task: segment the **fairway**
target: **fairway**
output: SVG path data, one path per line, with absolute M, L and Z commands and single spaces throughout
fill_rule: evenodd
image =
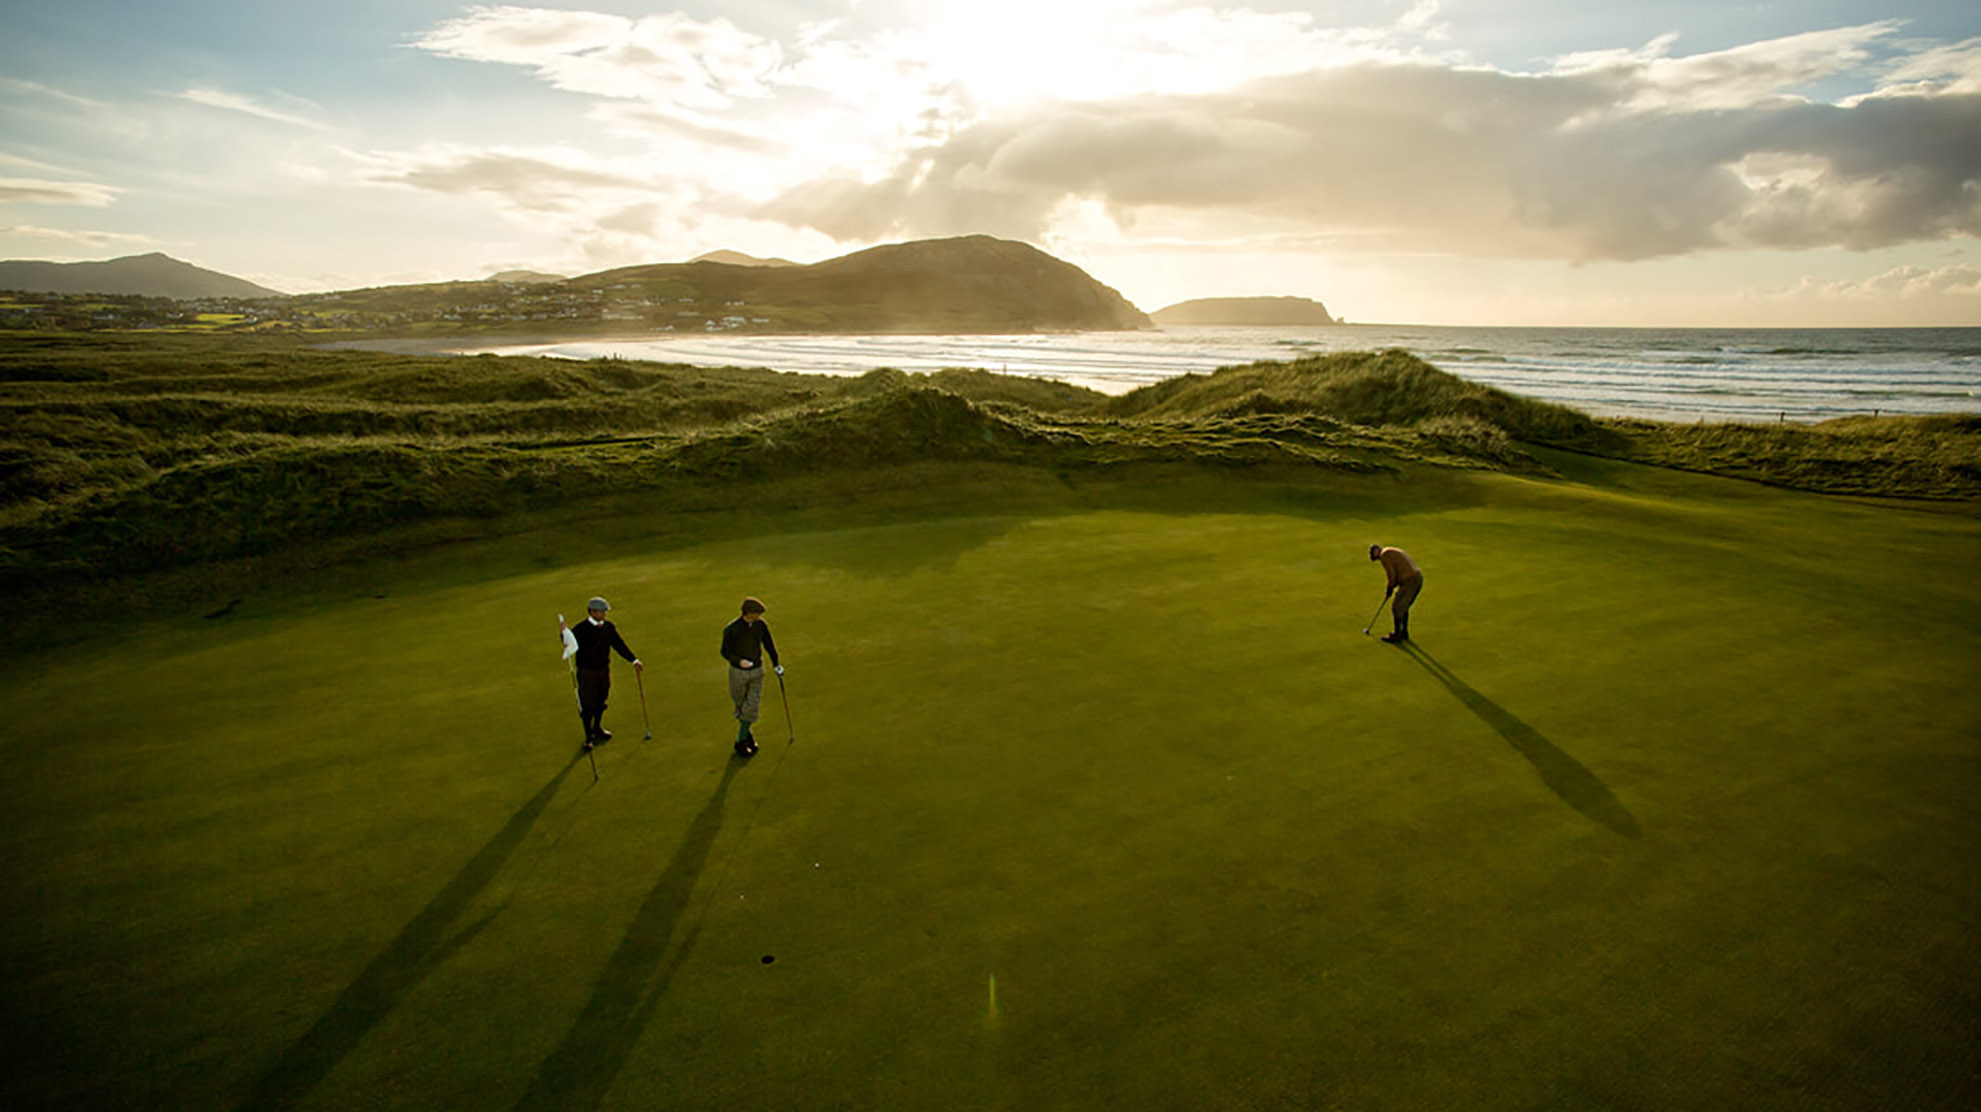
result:
M 46 614 L 93 633 L 45 651 L 16 645 L 0 684 L 7 776 L 0 790 L 9 1107 L 217 1109 L 1972 1108 L 1980 1004 L 1981 523 L 1970 513 L 1857 502 L 1549 453 L 1562 481 L 1457 472 L 1305 483 L 1218 473 L 979 504 L 960 486 L 947 514 L 736 513 L 614 522 L 614 539 L 576 544 L 587 524 L 238 592 L 175 618 L 124 624 L 116 613 Z M 631 667 L 619 662 L 594 784 L 555 630 L 597 592 L 644 662 L 649 742 Z M 719 634 L 745 594 L 762 597 L 787 669 L 791 728 L 772 683 L 753 762 L 734 761 Z M 1375 540 L 1409 549 L 1427 572 L 1407 651 L 1361 635 L 1384 584 L 1365 550 Z

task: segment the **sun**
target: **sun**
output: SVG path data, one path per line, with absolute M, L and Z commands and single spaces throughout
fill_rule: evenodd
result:
M 1132 24 L 1151 5 L 1123 0 L 1084 3 L 1047 0 L 1003 0 L 995 5 L 962 0 L 933 7 L 914 31 L 934 68 L 951 76 L 977 104 L 987 108 L 1006 108 L 1041 99 L 1090 99 L 1130 90 L 1135 84 L 1127 56 L 1110 33 Z

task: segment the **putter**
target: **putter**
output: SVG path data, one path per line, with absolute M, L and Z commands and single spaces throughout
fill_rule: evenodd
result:
M 1367 637 L 1370 633 L 1374 623 L 1380 615 L 1383 606 L 1388 604 L 1390 597 L 1387 593 L 1383 600 L 1378 606 L 1361 633 Z
M 795 744 L 795 729 L 792 725 L 791 715 L 786 687 L 781 672 L 777 674 L 783 704 L 787 719 L 787 727 L 788 735 L 787 744 Z
M 636 682 L 638 686 L 642 708 L 643 722 L 645 726 L 645 740 L 652 740 L 653 736 L 647 710 L 647 704 L 644 696 L 643 679 L 642 672 L 636 668 Z

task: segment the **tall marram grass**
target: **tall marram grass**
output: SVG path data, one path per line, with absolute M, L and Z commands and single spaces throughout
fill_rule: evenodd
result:
M 1140 418 L 1258 412 L 1316 412 L 1366 426 L 1406 426 L 1433 419 L 1470 419 L 1498 428 L 1512 438 L 1554 444 L 1601 442 L 1603 430 L 1593 418 L 1567 407 L 1528 399 L 1451 375 L 1398 348 L 1375 352 L 1334 353 L 1286 362 L 1266 362 L 1223 368 L 1209 375 L 1187 375 L 1143 387 L 1116 400 L 1109 412 Z
M 1156 461 L 1223 468 L 1274 466 L 1366 473 L 1412 464 L 1543 471 L 1523 445 L 1545 445 L 1828 491 L 1969 499 L 1981 494 L 1981 417 L 1837 422 L 1813 427 L 1677 426 L 1604 420 L 1467 381 L 1396 349 L 1251 364 L 1163 381 L 1116 398 L 1062 383 L 960 369 L 919 376 L 883 368 L 852 378 L 607 360 L 405 356 L 312 349 L 293 339 L 29 335 L 0 342 L 0 588 L 220 559 L 441 518 L 486 519 L 600 496 L 756 481 L 801 472 L 814 478 L 930 461 L 987 462 L 1066 470 Z
M 1808 426 L 1776 424 L 1671 424 L 1643 421 L 1612 421 L 1605 424 L 1619 442 L 1616 455 L 1661 466 L 1754 479 L 1777 485 L 1835 493 L 1930 498 L 1975 498 L 1981 491 L 1981 414 L 1898 418 L 1849 417 Z

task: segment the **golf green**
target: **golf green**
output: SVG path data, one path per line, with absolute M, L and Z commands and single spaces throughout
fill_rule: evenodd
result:
M 1840 500 L 1562 456 L 1565 481 L 1454 474 L 1303 484 L 1211 475 L 938 514 L 737 513 L 613 524 L 618 541 L 582 546 L 585 524 L 252 590 L 227 612 L 125 623 L 114 613 L 49 613 L 88 635 L 11 655 L 0 688 L 8 775 L 1 789 L 8 1108 L 1969 1108 L 1976 1103 L 1981 734 L 1981 524 L 1970 514 Z M 597 592 L 646 666 L 643 684 L 619 661 L 594 783 L 554 625 Z M 773 681 L 752 762 L 736 761 L 718 634 L 746 593 L 761 597 L 788 670 L 789 722 Z M 1427 571 L 1407 651 L 1361 633 L 1383 592 L 1369 542 L 1404 546 Z

